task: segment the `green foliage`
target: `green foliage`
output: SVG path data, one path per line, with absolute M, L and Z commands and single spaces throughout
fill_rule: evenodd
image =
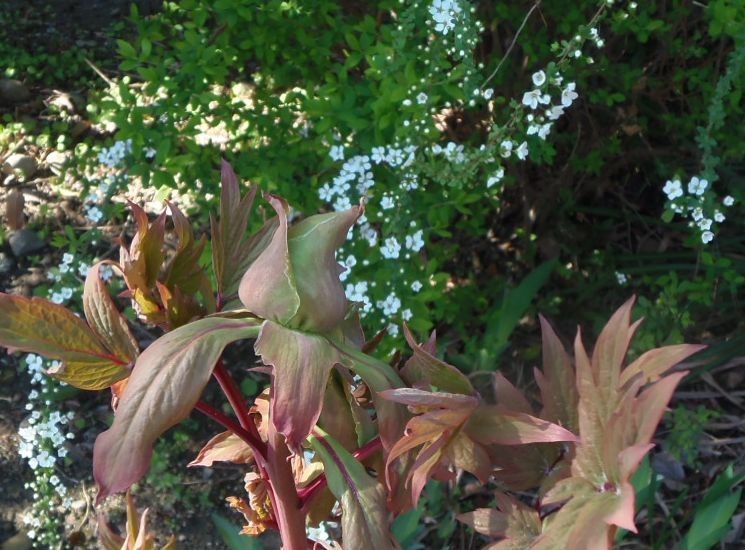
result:
M 668 450 L 672 456 L 693 468 L 701 468 L 701 463 L 698 457 L 701 438 L 708 423 L 718 418 L 720 414 L 716 411 L 700 406 L 694 410 L 681 406 L 674 408 L 670 419 L 671 431 L 666 441 Z
M 730 528 L 730 521 L 736 510 L 742 495 L 742 488 L 732 490 L 745 480 L 745 474 L 735 475 L 731 465 L 719 475 L 707 492 L 703 500 L 696 506 L 693 523 L 682 541 L 681 550 L 708 549 L 713 547 L 722 540 Z

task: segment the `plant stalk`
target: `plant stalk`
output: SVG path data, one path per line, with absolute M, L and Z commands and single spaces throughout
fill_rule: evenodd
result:
M 229 417 L 211 406 L 202 401 L 198 401 L 194 408 L 241 438 L 252 450 L 259 466 L 261 467 L 265 461 L 266 447 L 262 441 L 254 437 L 251 433 Z
M 250 417 L 249 409 L 237 384 L 224 365 L 222 359 L 218 359 L 213 372 L 214 376 L 236 415 L 241 426 L 250 433 L 258 444 L 257 448 L 261 450 L 262 457 L 266 458 L 266 446 L 261 439 L 255 424 Z
M 273 514 L 278 524 L 284 550 L 306 550 L 308 546 L 305 525 L 306 514 L 300 505 L 300 500 L 296 488 L 293 470 L 290 461 L 290 451 L 282 435 L 276 431 L 271 420 L 268 426 L 268 437 L 266 470 L 268 474 L 271 490 L 269 494 L 272 504 Z

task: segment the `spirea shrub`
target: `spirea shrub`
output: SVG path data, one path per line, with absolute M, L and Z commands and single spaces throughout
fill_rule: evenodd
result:
M 132 13 L 132 37 L 118 42 L 123 77 L 114 79 L 88 107 L 96 129 L 132 146 L 121 159 L 126 177 L 163 199 L 177 193 L 209 208 L 219 196 L 207 168 L 223 156 L 251 181 L 286 198 L 298 212 L 342 211 L 365 199 L 365 212 L 339 253 L 347 299 L 360 302 L 364 327 L 403 338 L 399 328 L 403 321 L 421 333 L 443 323 L 464 336 L 489 323 L 511 281 L 548 259 L 559 258 L 554 276 L 576 286 L 586 283 L 581 270 L 605 244 L 564 232 L 562 240 L 588 243 L 579 255 L 540 233 L 539 224 L 559 230 L 572 221 L 585 196 L 597 197 L 602 207 L 621 208 L 607 190 L 620 188 L 642 210 L 661 214 L 664 182 L 685 173 L 682 190 L 693 176 L 689 151 L 701 128 L 707 128 L 709 158 L 737 159 L 741 84 L 735 77 L 718 93 L 719 64 L 707 62 L 706 51 L 727 51 L 739 35 L 738 18 L 712 4 L 708 11 L 686 3 L 659 4 L 601 0 L 565 1 L 528 6 L 519 3 L 448 0 L 289 3 L 246 0 L 165 2 L 161 14 L 145 17 Z M 737 214 L 721 202 L 731 195 L 738 209 L 741 200 L 730 176 L 716 182 L 702 170 L 698 176 L 710 183 L 705 193 L 668 203 L 664 223 L 676 222 L 676 211 L 694 225 L 681 231 L 693 255 Z M 607 257 L 606 286 L 647 284 L 653 296 L 666 290 L 663 282 L 643 277 L 628 261 Z M 525 249 L 504 273 L 484 264 L 497 244 L 506 257 L 516 241 Z M 467 256 L 463 242 L 480 244 L 489 251 Z M 705 121 L 712 97 L 719 97 L 712 122 Z M 669 313 L 664 341 L 676 324 Z M 89 161 L 112 161 L 107 155 L 98 159 L 93 146 Z M 92 204 L 91 217 L 100 217 L 101 206 Z M 454 297 L 450 303 L 438 299 L 445 290 Z M 711 294 L 718 281 L 706 279 Z M 650 141 L 664 153 L 649 150 Z
M 168 214 L 164 212 L 151 221 L 140 207 L 132 205 L 138 232 L 121 248 L 119 261 L 106 260 L 89 267 L 83 297 L 84 319 L 54 301 L 0 294 L 0 344 L 11 349 L 40 354 L 58 362 L 45 373 L 83 390 L 111 390 L 114 422 L 95 442 L 92 470 L 99 489 L 97 501 L 127 490 L 146 475 L 157 438 L 196 410 L 222 425 L 223 431 L 210 440 L 190 465 L 208 467 L 221 460 L 245 467 L 244 486 L 227 500 L 245 517 L 244 535 L 257 535 L 269 529 L 278 530 L 285 548 L 302 549 L 308 546 L 308 524 L 340 520 L 343 545 L 376 550 L 398 546 L 390 530 L 391 520 L 415 506 L 428 479 L 450 479 L 465 471 L 483 484 L 498 480 L 497 509 L 477 509 L 458 518 L 508 548 L 610 548 L 617 528 L 635 531 L 633 473 L 652 446 L 654 431 L 684 371 L 671 372 L 671 368 L 702 347 L 684 344 L 650 350 L 626 366 L 626 352 L 640 322 L 631 322 L 632 298 L 613 314 L 589 354 L 578 331 L 572 359 L 549 324 L 542 318 L 543 366 L 534 373 L 539 392 L 538 406 L 498 373 L 489 392 L 477 392 L 468 377 L 435 355 L 435 335 L 420 343 L 406 324 L 402 327 L 410 349 L 408 359 L 392 365 L 376 358 L 359 325 L 359 304 L 347 300 L 335 256 L 351 228 L 364 214 L 363 205 L 289 222 L 289 204 L 277 195 L 263 195 L 274 214 L 256 232 L 246 233 L 257 189 L 242 195 L 236 174 L 224 163 L 219 213 L 211 218 L 211 271 L 199 263 L 208 236 L 198 237 L 176 204 L 168 203 L 176 250 L 164 250 Z M 250 339 L 260 366 L 248 360 L 241 367 L 269 374 L 269 386 L 250 403 L 221 360 L 227 345 Z M 128 298 L 146 329 L 164 333 L 143 350 L 109 292 L 101 270 L 108 267 L 123 278 Z M 152 544 L 151 534 L 129 499 L 127 541 L 101 521 L 101 542 L 107 549 Z M 235 415 L 230 417 L 200 398 L 206 384 L 214 376 Z M 517 497 L 528 489 L 538 491 L 534 507 Z

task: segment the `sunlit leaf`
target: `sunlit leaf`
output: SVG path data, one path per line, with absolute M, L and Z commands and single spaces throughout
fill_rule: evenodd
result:
M 214 462 L 229 462 L 237 464 L 245 464 L 253 461 L 253 453 L 250 447 L 238 436 L 231 432 L 227 431 L 219 434 L 210 439 L 200 451 L 198 455 L 188 466 L 201 466 L 208 467 L 212 466 Z
M 60 366 L 49 370 L 48 374 L 81 389 L 96 390 L 106 388 L 129 375 L 130 356 L 120 357 L 107 348 L 99 336 L 80 318 L 62 306 L 37 298 L 28 298 L 0 293 L 0 345 L 10 349 L 36 353 L 62 362 Z
M 230 319 L 216 317 L 202 319 L 181 327 L 159 338 L 139 356 L 118 406 L 112 427 L 98 436 L 94 448 L 94 476 L 99 486 L 98 501 L 111 494 L 125 490 L 144 476 L 149 466 L 155 440 L 166 430 L 188 416 L 198 399 L 212 372 L 215 363 L 228 343 L 241 339 L 255 337 L 257 329 L 254 321 L 247 319 Z

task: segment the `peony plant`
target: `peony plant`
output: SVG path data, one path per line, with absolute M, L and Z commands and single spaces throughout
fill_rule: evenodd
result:
M 398 547 L 389 527 L 396 516 L 415 506 L 428 479 L 449 479 L 465 470 L 485 485 L 495 479 L 505 491 L 539 490 L 531 506 L 504 491 L 496 494 L 497 509 L 477 509 L 458 518 L 481 533 L 499 540 L 489 548 L 609 548 L 618 527 L 634 531 L 634 492 L 629 480 L 651 446 L 652 435 L 684 371 L 668 374 L 671 368 L 702 347 L 690 344 L 650 350 L 624 369 L 625 356 L 638 322 L 631 323 L 632 298 L 611 317 L 589 357 L 578 332 L 572 361 L 547 321 L 543 318 L 543 369 L 534 371 L 542 403 L 538 409 L 500 373 L 493 376 L 493 392 L 482 396 L 465 375 L 436 356 L 435 334 L 421 344 L 405 325 L 404 332 L 412 353 L 409 359 L 393 366 L 370 355 L 376 343 L 364 341 L 356 306 L 346 299 L 335 254 L 364 210 L 361 205 L 343 211 L 311 216 L 290 226 L 287 203 L 278 196 L 264 196 L 275 213 L 254 235 L 246 232 L 257 189 L 242 196 L 237 175 L 223 162 L 220 212 L 211 219 L 212 277 L 199 262 L 207 238 L 196 239 L 188 220 L 173 203 L 168 205 L 176 242 L 175 250 L 165 252 L 166 211 L 151 222 L 141 208 L 131 204 L 138 228 L 129 246 L 122 245 L 119 262 L 103 261 L 90 269 L 84 286 L 84 319 L 60 305 L 42 299 L 0 294 L 0 345 L 57 359 L 61 365 L 46 374 L 85 390 L 111 389 L 114 420 L 110 428 L 98 436 L 93 453 L 93 474 L 98 486 L 97 502 L 128 489 L 147 473 L 156 439 L 195 410 L 208 416 L 224 429 L 207 443 L 190 466 L 208 467 L 220 460 L 245 466 L 245 496 L 230 496 L 228 502 L 246 518 L 242 534 L 257 535 L 268 529 L 278 530 L 285 549 L 309 548 L 308 525 L 340 518 L 343 546 L 377 549 Z M 270 375 L 270 385 L 250 404 L 221 360 L 228 344 L 252 339 L 259 367 L 247 360 L 245 367 Z M 107 264 L 122 276 L 127 288 L 124 293 L 149 331 L 163 333 L 144 350 L 112 298 L 100 273 Z M 129 548 L 138 538 L 154 544 L 129 499 L 130 520 L 126 540 L 101 523 L 102 544 L 108 548 Z M 232 418 L 201 399 L 204 387 L 213 376 L 235 413 Z

